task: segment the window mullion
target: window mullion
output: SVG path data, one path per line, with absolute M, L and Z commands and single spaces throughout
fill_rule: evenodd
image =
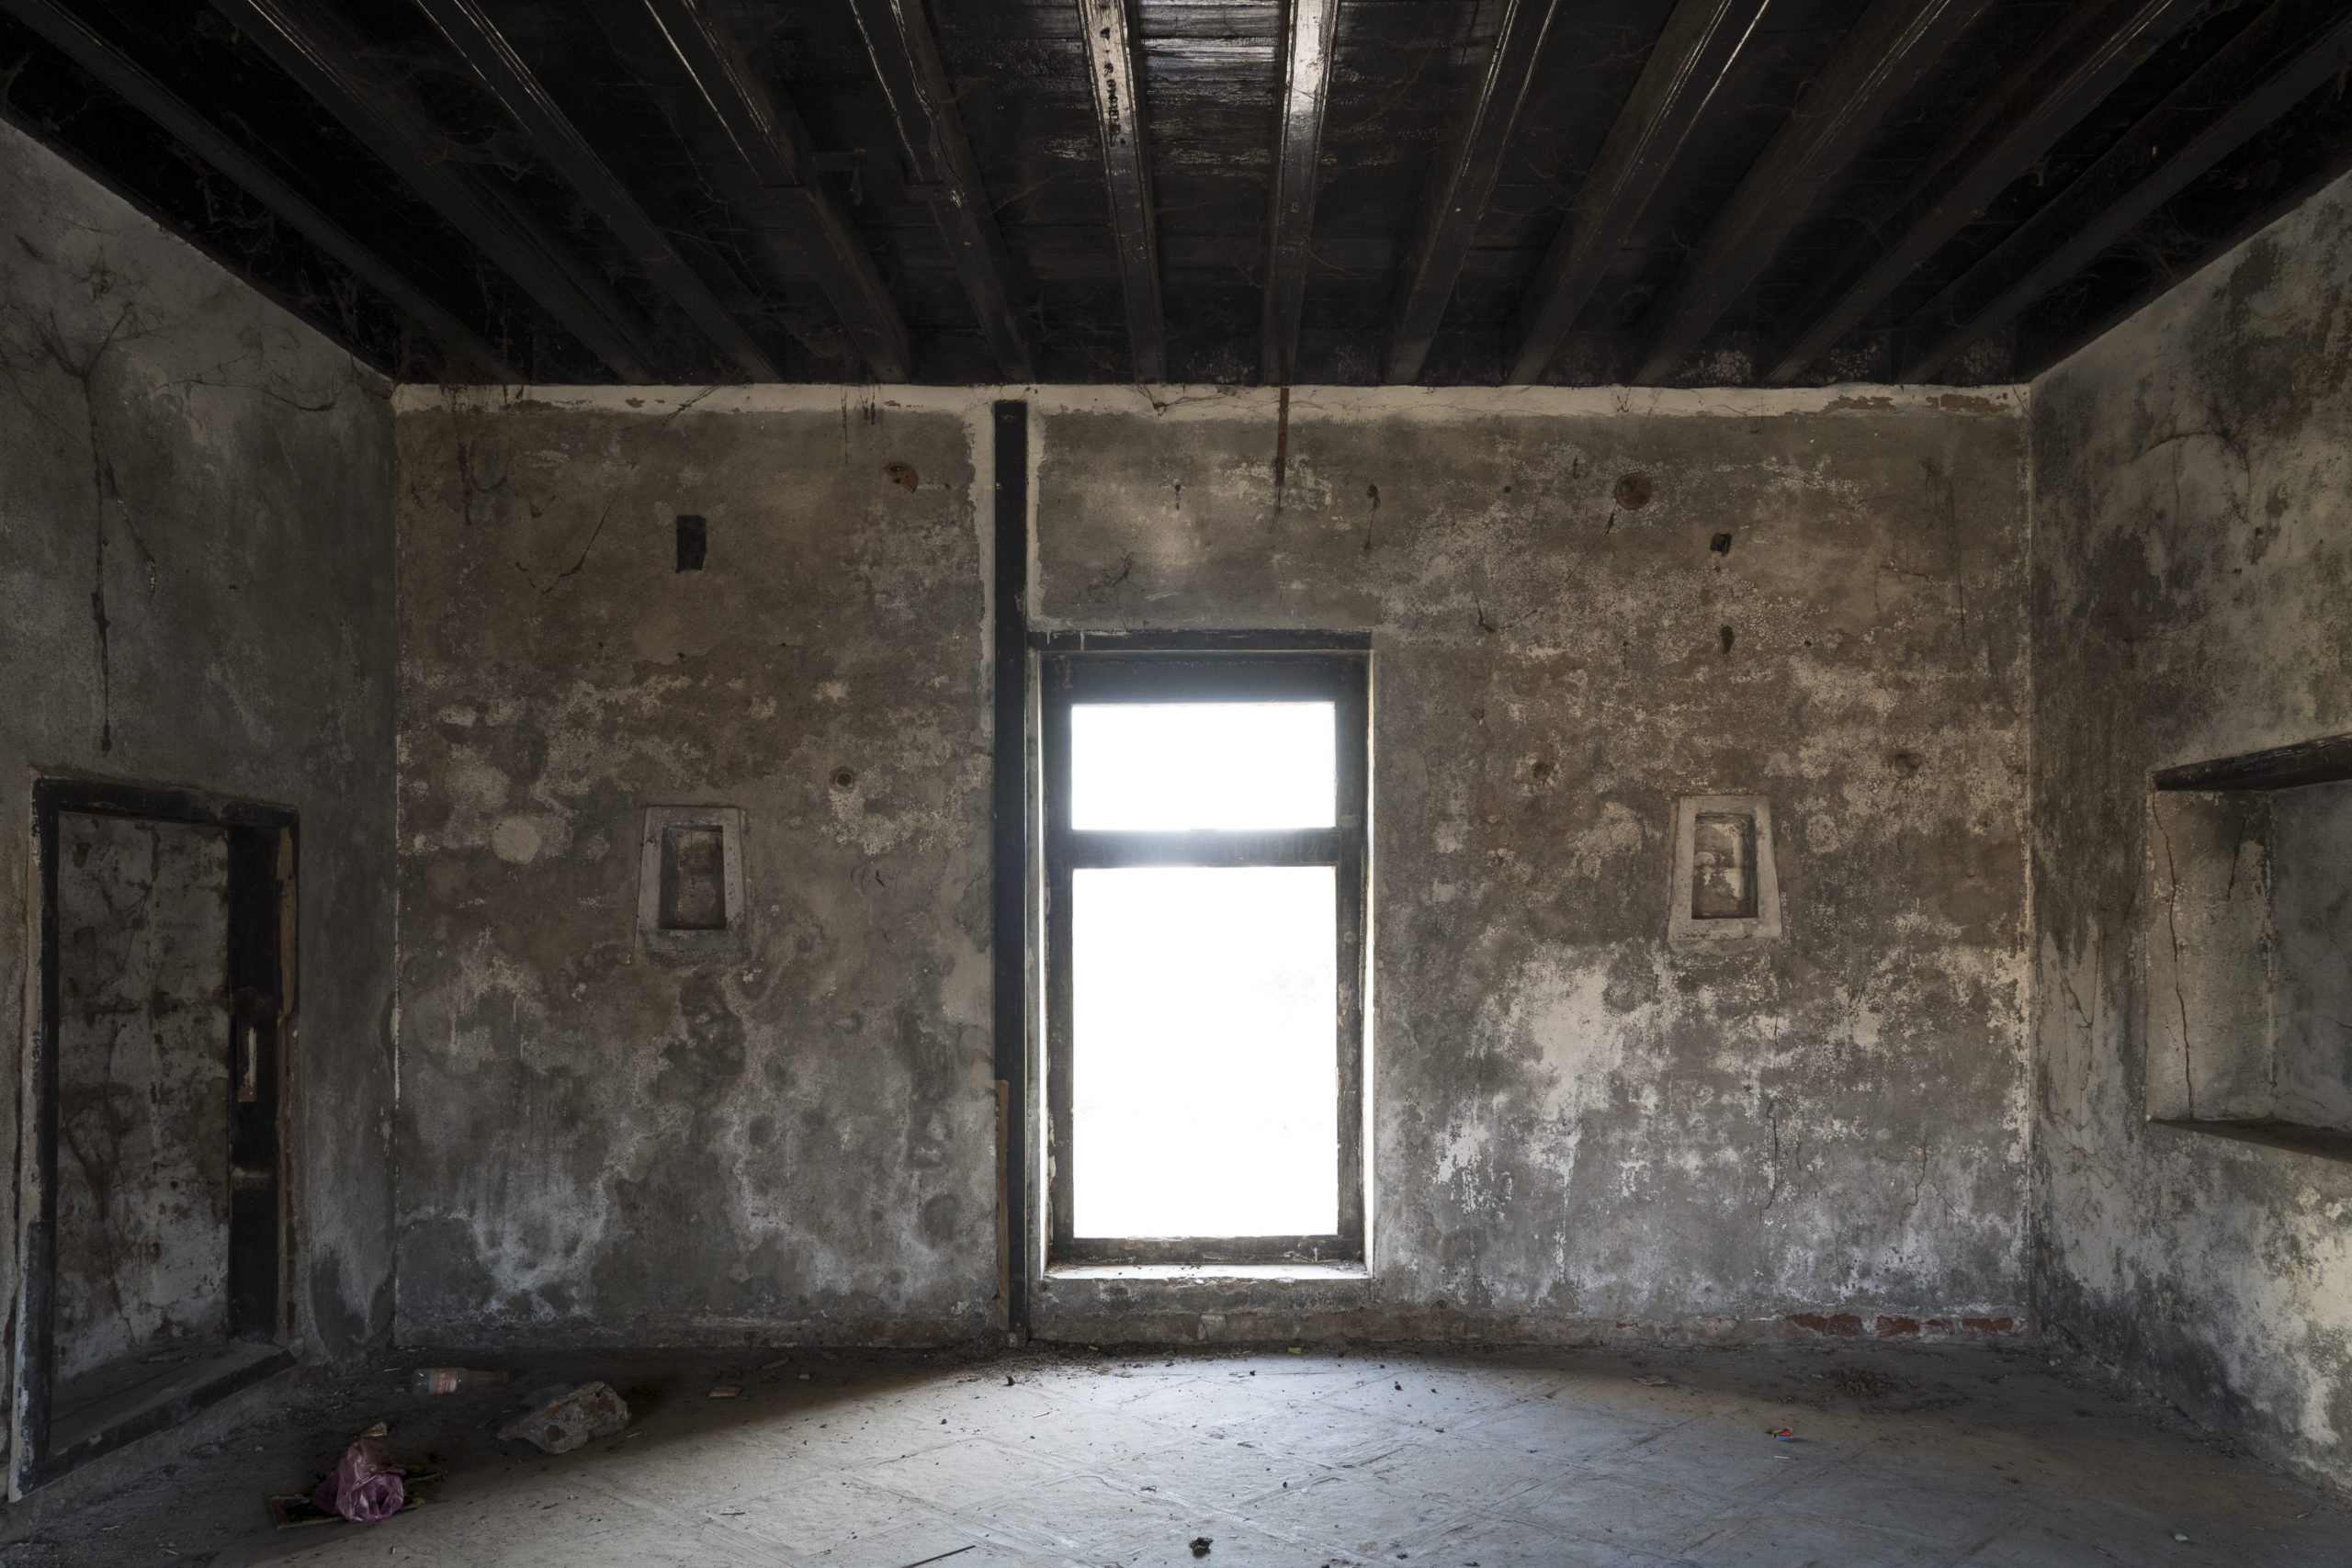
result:
M 1096 868 L 1143 865 L 1253 866 L 1260 865 L 1337 865 L 1347 850 L 1348 829 L 1283 832 L 1145 831 L 1071 831 L 1059 835 L 1052 848 L 1054 860 L 1068 866 Z

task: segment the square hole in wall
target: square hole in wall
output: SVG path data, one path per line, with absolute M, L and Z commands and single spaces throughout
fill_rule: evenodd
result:
M 1781 934 L 1780 898 L 1769 805 L 1761 796 L 1684 796 L 1677 802 L 1675 849 L 1669 895 L 1669 940 L 1678 944 L 1777 938 Z
M 721 807 L 652 807 L 646 811 L 640 862 L 639 936 L 650 954 L 692 961 L 729 959 L 743 951 L 747 909 L 744 891 L 741 847 L 743 815 L 740 808 Z

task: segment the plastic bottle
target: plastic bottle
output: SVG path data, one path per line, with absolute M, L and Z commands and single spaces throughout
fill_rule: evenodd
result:
M 446 1367 L 442 1368 L 418 1368 L 413 1371 L 409 1385 L 411 1393 L 419 1396 L 448 1394 L 472 1388 L 503 1385 L 509 1382 L 511 1373 L 505 1372 Z

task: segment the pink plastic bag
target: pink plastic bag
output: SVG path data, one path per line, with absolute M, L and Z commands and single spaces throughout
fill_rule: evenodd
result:
M 364 1438 L 355 1441 L 338 1461 L 333 1473 L 319 1485 L 311 1497 L 313 1506 L 355 1522 L 372 1523 L 399 1512 L 405 1499 L 402 1469 L 380 1442 Z

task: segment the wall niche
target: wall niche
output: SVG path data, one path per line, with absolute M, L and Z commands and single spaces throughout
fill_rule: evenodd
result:
M 1728 941 L 1776 941 L 1783 932 L 1770 803 L 1764 797 L 1750 795 L 1696 795 L 1678 798 L 1669 903 L 1668 938 L 1673 946 L 1690 947 Z
M 652 807 L 646 808 L 641 846 L 639 925 L 640 941 L 650 956 L 686 963 L 733 961 L 747 950 L 747 917 L 742 859 L 743 811 L 730 807 Z
M 2146 1039 L 2149 1045 L 2145 1113 L 2153 1122 L 2352 1160 L 2352 967 L 2344 955 L 2352 950 L 2352 735 L 2160 771 L 2149 796 Z

